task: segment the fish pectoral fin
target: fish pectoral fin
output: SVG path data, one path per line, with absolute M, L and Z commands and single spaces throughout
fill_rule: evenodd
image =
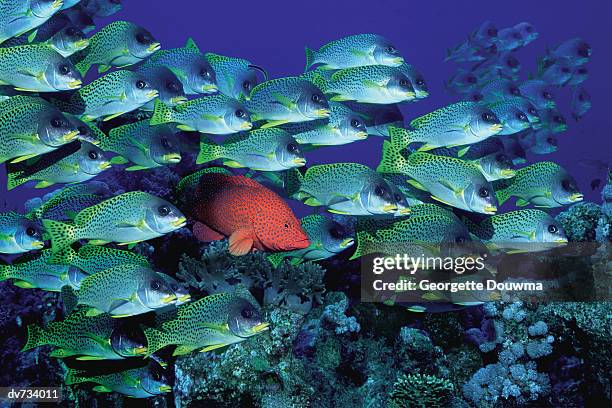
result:
M 178 124 L 180 125 L 175 126 L 180 130 L 191 132 L 196 131 L 196 129 L 190 126 L 182 124 Z
M 424 191 L 428 191 L 422 184 L 417 181 L 413 179 L 409 179 L 408 181 L 407 179 L 407 183 L 420 190 Z
M 39 189 L 46 188 L 55 184 L 54 182 L 48 181 L 41 181 L 35 185 L 35 189 Z
M 512 232 L 513 233 L 520 237 L 524 237 L 534 241 L 536 237 L 536 232 L 534 231 L 530 232 L 518 230 L 511 230 Z
M 76 357 L 76 360 L 83 361 L 96 361 L 105 360 L 105 358 L 104 357 L 96 356 L 79 356 L 81 357 Z
M 381 85 L 378 83 L 374 81 L 367 79 L 365 79 L 361 81 L 363 85 L 367 88 L 373 89 L 377 89 L 381 88 Z
M 463 190 L 454 186 L 448 181 L 444 179 L 440 179 L 439 182 L 439 184 L 445 187 L 451 191 L 455 194 L 461 194 Z
M 446 201 L 439 198 L 433 195 L 431 195 L 431 197 L 432 199 L 442 203 L 449 206 L 453 206 L 451 204 Z
M 179 356 L 188 354 L 194 351 L 197 347 L 193 346 L 185 345 L 181 345 L 177 347 L 176 348 L 173 353 L 173 356 Z
M 252 236 L 253 234 L 250 229 L 240 229 L 235 231 L 230 235 L 229 240 L 229 251 L 231 255 L 237 256 L 241 256 L 247 254 L 253 248 L 254 240 Z
M 137 223 L 130 223 L 124 222 L 126 223 L 120 223 L 116 224 L 116 228 L 139 228 L 139 229 L 146 225 L 144 219 L 142 219 Z
M 180 69 L 176 68 L 177 67 L 167 66 L 168 65 L 164 66 L 168 69 L 180 79 L 183 83 L 187 81 L 188 79 L 188 77 L 186 73 Z
M 97 240 L 93 239 L 95 240 L 89 240 L 88 243 L 90 245 L 100 246 L 109 243 L 109 241 L 101 240 Z
M 208 242 L 217 241 L 225 238 L 225 236 L 219 232 L 215 231 L 203 223 L 197 222 L 193 225 L 192 231 L 195 237 L 199 240 L 204 242 Z
M 352 215 L 348 212 L 332 209 L 327 209 L 327 211 L 334 214 L 345 215 Z
M 135 165 L 133 166 L 128 167 L 124 170 L 129 171 L 138 171 L 145 170 L 149 169 L 149 167 L 137 165 Z
M 461 149 L 457 152 L 457 156 L 460 158 L 464 156 L 468 151 L 470 148 L 470 146 L 468 146 Z
M 13 284 L 18 287 L 25 289 L 31 289 L 36 288 L 35 286 L 28 282 L 24 281 L 14 281 Z
M 39 90 L 26 88 L 18 87 L 13 88 L 17 91 L 26 92 L 39 92 L 37 91 Z
M 424 152 L 432 150 L 436 148 L 438 148 L 437 147 L 426 143 L 418 148 L 417 151 Z
M 87 310 L 86 315 L 86 316 L 90 317 L 97 316 L 104 313 L 104 312 L 99 310 L 95 308 L 91 308 Z
M 91 339 L 95 341 L 102 346 L 106 348 L 110 347 L 110 340 L 107 339 L 98 335 L 91 333 L 87 332 L 89 333 L 85 333 L 83 337 Z
M 223 117 L 221 116 L 214 115 L 210 114 L 202 114 L 201 117 L 202 119 L 213 122 L 219 122 L 223 121 Z
M 110 161 L 111 164 L 115 164 L 120 165 L 129 163 L 129 160 L 121 156 L 114 156 Z
M 227 346 L 227 344 L 214 344 L 216 345 L 211 345 L 203 348 L 198 352 L 206 352 L 214 350 Z
M 113 391 L 113 390 L 105 386 L 101 385 L 98 385 L 94 387 L 93 386 L 92 390 L 101 393 L 109 393 Z
M 226 160 L 228 161 L 224 161 L 223 164 L 224 165 L 231 168 L 242 168 L 247 167 L 242 164 L 234 160 Z
M 519 198 L 518 200 L 517 198 L 515 205 L 520 207 L 529 205 L 529 203 L 528 201 L 521 198 Z
M 102 64 L 98 66 L 98 73 L 103 73 L 107 71 L 111 68 L 111 66 Z
M 526 253 L 530 251 L 524 250 L 520 250 L 517 249 L 513 250 L 507 251 L 504 253 L 512 255 L 513 254 L 517 254 Z
M 294 101 L 281 94 L 277 93 L 272 93 L 273 98 L 275 99 L 276 103 L 280 104 L 290 110 L 295 110 L 297 105 Z
M 103 120 L 104 122 L 109 121 L 120 116 L 124 114 L 126 112 L 120 112 L 104 117 Z
M 335 95 L 328 100 L 336 102 L 348 101 L 352 99 L 351 98 L 340 95 Z
M 323 203 L 316 198 L 314 197 L 308 197 L 303 203 L 309 206 L 313 206 L 314 207 L 323 205 Z
M 279 126 L 290 122 L 287 120 L 274 120 L 272 121 L 268 121 L 260 127 L 263 129 Z
M 77 354 L 75 351 L 61 348 L 59 348 L 54 350 L 50 353 L 50 357 L 55 358 L 65 358 L 73 356 Z

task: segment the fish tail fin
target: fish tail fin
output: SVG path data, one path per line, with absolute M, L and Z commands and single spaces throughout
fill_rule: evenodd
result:
M 25 344 L 21 350 L 22 352 L 27 351 L 34 348 L 42 346 L 47 344 L 47 341 L 45 337 L 45 330 L 41 327 L 35 324 L 31 324 L 27 326 L 27 339 Z
M 349 260 L 353 260 L 358 258 L 362 256 L 363 252 L 363 246 L 369 239 L 369 235 L 367 234 L 363 231 L 358 231 L 356 234 L 356 245 L 355 251 L 351 257 L 350 256 Z
M 154 328 L 148 328 L 148 327 L 143 330 L 147 343 L 147 350 L 145 358 L 150 356 L 154 353 L 167 346 L 173 344 L 172 340 L 171 340 L 169 335 L 165 332 Z
M 77 70 L 81 75 L 81 76 L 85 76 L 91 67 L 91 63 L 88 62 L 88 58 L 86 58 L 74 65 Z
M 11 190 L 29 181 L 30 179 L 31 178 L 21 176 L 25 173 L 22 171 L 12 171 L 7 168 L 7 190 Z
M 307 47 L 305 47 L 305 51 L 306 61 L 305 71 L 307 71 L 314 63 L 316 55 L 316 52 Z
M 42 221 L 45 231 L 49 234 L 52 246 L 53 252 L 56 253 L 80 239 L 77 236 L 78 227 L 77 226 L 57 221 L 44 219 Z
M 69 265 L 73 266 L 80 267 L 78 253 L 70 246 L 68 246 L 55 253 L 49 258 L 48 263 L 50 264 Z
M 327 81 L 322 75 L 317 72 L 313 75 L 312 82 L 317 88 L 323 92 L 327 92 Z
M 150 121 L 150 125 L 157 125 L 172 122 L 173 112 L 172 108 L 165 104 L 160 100 L 156 98 L 155 102 L 153 115 Z
M 83 371 L 73 369 L 69 368 L 67 371 L 65 379 L 65 384 L 68 385 L 72 385 L 87 382 L 91 379 L 90 378 L 85 376 Z
M 292 197 L 299 192 L 301 185 L 303 181 L 303 176 L 298 168 L 293 168 L 286 171 L 285 176 L 285 189 L 288 196 Z
M 207 163 L 221 158 L 223 153 L 223 146 L 216 143 L 207 137 L 203 135 L 200 140 L 200 150 L 195 163 L 200 164 Z
M 281 252 L 277 253 L 275 253 L 271 254 L 266 257 L 268 261 L 272 264 L 274 268 L 277 268 L 278 266 L 282 261 L 285 257 L 285 255 Z
M 76 308 L 78 304 L 78 297 L 77 293 L 74 288 L 73 289 L 70 285 L 66 285 L 61 288 L 61 298 L 64 305 L 64 310 L 66 315 L 72 313 Z
M 12 273 L 14 267 L 12 265 L 8 265 L 0 264 L 0 281 L 4 281 L 11 278 L 11 271 Z
M 501 179 L 493 182 L 494 191 L 495 191 L 498 202 L 500 206 L 509 199 L 512 195 L 512 189 L 513 179 Z
M 394 130 L 399 128 L 390 127 L 389 132 L 391 136 L 391 141 L 385 140 L 383 144 L 382 158 L 377 170 L 378 172 L 385 173 L 404 173 L 404 171 L 406 160 L 401 154 L 401 150 L 406 146 L 403 141 L 398 139 L 398 135 L 393 134 Z M 399 129 L 402 130 L 406 129 Z

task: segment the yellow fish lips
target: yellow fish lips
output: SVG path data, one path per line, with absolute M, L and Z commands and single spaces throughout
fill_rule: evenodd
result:
M 176 228 L 180 228 L 186 225 L 186 223 L 187 219 L 185 217 L 181 217 L 176 220 L 172 222 L 171 221 L 171 226 Z
M 33 241 L 31 244 L 32 248 L 36 249 L 40 249 L 44 248 L 44 242 L 42 241 Z
M 52 3 L 51 7 L 54 9 L 58 9 L 62 7 L 63 5 L 63 0 L 56 0 Z
M 572 202 L 578 202 L 583 200 L 584 198 L 583 194 L 581 193 L 574 193 L 569 196 L 569 201 Z
M 168 385 L 163 385 L 159 387 L 159 391 L 163 393 L 166 393 L 171 391 L 172 389 L 172 387 Z
M 79 131 L 77 130 L 73 130 L 75 131 L 71 131 L 63 135 L 63 140 L 67 143 L 73 140 L 79 135 Z
M 568 243 L 568 239 L 564 237 L 560 237 L 562 238 L 558 238 L 553 241 L 556 244 L 566 244 Z
M 174 294 L 170 294 L 172 295 L 167 295 L 161 299 L 161 302 L 164 304 L 169 304 L 174 302 L 177 300 L 177 296 Z
M 154 42 L 147 48 L 147 52 L 152 53 L 157 51 L 161 48 L 161 44 L 158 42 Z
M 368 133 L 365 131 L 360 131 L 355 134 L 356 139 L 363 140 L 367 138 L 368 137 Z
M 146 97 L 149 99 L 153 99 L 158 97 L 159 95 L 159 94 L 158 90 L 154 90 L 156 89 L 152 90 L 151 90 L 146 93 Z
M 403 208 L 399 210 L 399 213 L 402 215 L 409 215 L 411 213 L 411 209 L 407 207 L 405 208 Z
M 253 125 L 251 122 L 244 122 L 240 125 L 240 129 L 243 130 L 248 130 L 252 129 Z
M 88 39 L 81 39 L 83 40 L 79 40 L 74 43 L 75 47 L 80 50 L 85 48 L 89 46 L 90 40 Z
M 318 117 L 322 118 L 326 118 L 330 116 L 331 112 L 329 109 L 325 108 L 320 108 L 315 111 L 315 115 Z
M 188 101 L 188 98 L 184 96 L 175 96 L 177 97 L 172 97 L 170 100 L 171 104 L 178 105 L 184 103 Z
M 399 56 L 390 60 L 390 62 L 393 66 L 397 66 L 401 65 L 404 61 L 404 58 L 400 56 Z
M 420 90 L 416 91 L 416 97 L 420 99 L 425 98 L 429 96 L 429 92 L 427 91 Z
M 416 93 L 413 91 L 407 91 L 406 94 L 406 98 L 411 99 L 417 98 L 416 97 Z
M 75 80 L 68 82 L 67 85 L 69 88 L 70 89 L 77 89 L 81 87 L 82 83 L 82 81 L 80 80 Z
M 304 166 L 306 163 L 306 159 L 304 158 L 294 158 L 292 162 L 297 166 Z
M 133 354 L 136 355 L 144 355 L 147 351 L 147 347 L 137 347 L 133 349 Z
M 346 248 L 352 246 L 354 243 L 354 239 L 352 238 L 347 238 L 341 242 L 340 245 L 341 248 Z
M 500 174 L 502 177 L 503 178 L 511 178 L 515 176 L 516 175 L 516 171 L 512 169 L 502 169 L 500 173 Z
M 391 213 L 396 212 L 398 208 L 397 205 L 393 204 L 388 204 L 383 207 L 383 212 L 387 213 Z
M 182 303 L 183 303 L 187 302 L 191 300 L 191 295 L 189 294 L 188 294 L 178 297 L 178 301 Z
M 500 132 L 503 128 L 503 125 L 501 124 L 493 124 L 495 125 L 491 125 L 490 130 L 495 133 L 496 133 Z
M 163 161 L 166 163 L 178 163 L 181 161 L 182 157 L 180 154 L 181 153 L 172 153 L 168 154 L 164 154 L 163 157 Z
M 252 328 L 252 332 L 255 334 L 256 334 L 260 333 L 269 329 L 270 323 L 265 322 L 257 325 Z
M 99 164 L 99 168 L 102 170 L 105 170 L 111 167 L 111 163 L 107 161 L 104 161 Z
M 202 85 L 202 91 L 208 93 L 216 92 L 218 90 L 218 86 L 215 84 L 204 84 L 206 85 Z
M 489 214 L 495 214 L 497 211 L 497 207 L 493 205 L 486 205 L 483 209 L 484 213 Z

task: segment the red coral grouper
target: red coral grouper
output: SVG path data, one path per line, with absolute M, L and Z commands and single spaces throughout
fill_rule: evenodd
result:
M 254 249 L 273 251 L 287 251 L 308 248 L 309 240 L 300 223 L 284 200 L 275 193 L 250 178 L 214 173 L 202 175 L 197 187 L 191 215 L 196 222 L 193 228 L 194 236 L 203 241 L 214 241 L 229 236 L 229 249 L 231 254 L 241 256 Z

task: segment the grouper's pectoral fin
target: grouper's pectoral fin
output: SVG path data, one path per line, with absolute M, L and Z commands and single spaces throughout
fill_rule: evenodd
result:
M 229 251 L 231 255 L 237 256 L 241 256 L 246 254 L 250 252 L 254 245 L 253 232 L 249 229 L 240 229 L 235 231 L 230 235 L 229 240 Z

